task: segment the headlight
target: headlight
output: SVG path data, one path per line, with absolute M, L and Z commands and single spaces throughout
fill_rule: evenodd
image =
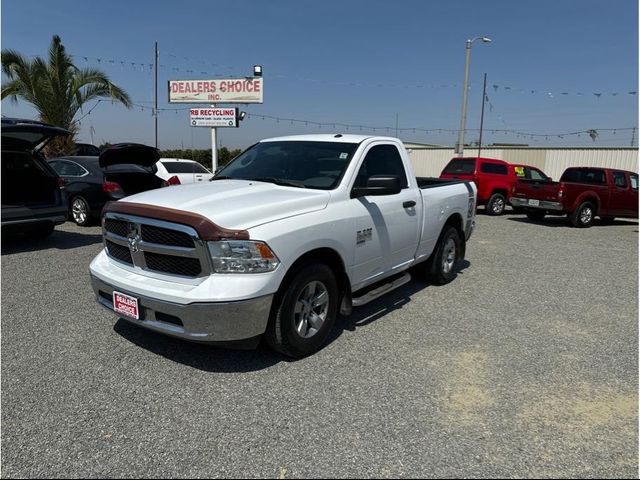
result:
M 276 256 L 266 243 L 255 241 L 227 240 L 229 241 L 216 241 L 208 242 L 208 246 L 212 261 L 215 273 L 261 273 L 270 272 L 276 269 L 280 262 Z

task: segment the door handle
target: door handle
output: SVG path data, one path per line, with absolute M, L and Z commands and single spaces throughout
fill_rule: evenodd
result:
M 403 208 L 411 208 L 416 206 L 416 202 L 414 201 L 407 201 L 403 203 Z

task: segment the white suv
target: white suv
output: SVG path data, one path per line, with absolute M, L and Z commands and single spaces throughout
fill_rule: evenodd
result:
M 188 184 L 207 181 L 213 177 L 212 173 L 199 163 L 195 161 L 187 159 L 169 158 L 161 158 L 156 164 L 158 170 L 156 175 L 165 181 L 170 185 L 184 184 Z

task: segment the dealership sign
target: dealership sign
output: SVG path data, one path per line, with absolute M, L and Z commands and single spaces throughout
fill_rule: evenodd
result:
M 169 103 L 263 103 L 263 78 L 252 78 L 232 79 L 196 80 L 173 80 L 168 82 L 169 94 Z
M 198 127 L 237 127 L 237 108 L 190 108 L 190 125 Z

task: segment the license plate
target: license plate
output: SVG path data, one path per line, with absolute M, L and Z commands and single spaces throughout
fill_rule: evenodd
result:
M 114 311 L 117 313 L 133 319 L 139 319 L 139 315 L 138 302 L 137 298 L 124 294 L 119 292 L 113 291 L 113 303 Z
M 531 199 L 528 200 L 528 205 L 533 206 L 539 206 L 539 200 Z

